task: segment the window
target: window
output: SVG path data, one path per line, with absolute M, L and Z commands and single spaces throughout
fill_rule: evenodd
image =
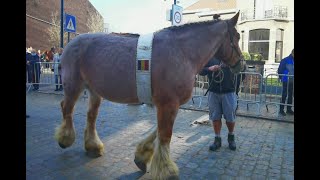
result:
M 249 31 L 249 50 L 248 50 L 250 54 L 255 53 L 261 54 L 263 56 L 263 60 L 267 60 L 268 59 L 269 49 L 269 44 L 270 30 L 268 29 L 255 29 L 257 30 L 253 30 Z
M 275 53 L 275 62 L 280 62 L 283 56 L 283 52 L 282 54 L 283 48 L 283 34 L 284 30 L 282 29 L 277 29 L 276 34 L 276 38 Z
M 273 0 L 254 0 L 254 7 L 255 15 L 255 19 L 260 19 L 267 18 L 270 14 L 271 13 L 272 15 Z

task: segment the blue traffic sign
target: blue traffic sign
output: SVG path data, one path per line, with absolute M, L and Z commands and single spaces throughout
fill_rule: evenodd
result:
M 67 14 L 65 14 L 65 20 L 64 27 L 65 31 L 70 32 L 71 32 L 75 33 L 76 31 L 76 20 L 75 16 Z

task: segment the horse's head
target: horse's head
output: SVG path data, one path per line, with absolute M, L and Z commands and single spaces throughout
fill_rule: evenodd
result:
M 225 21 L 226 23 L 227 30 L 225 34 L 225 39 L 224 39 L 222 44 L 219 48 L 215 56 L 229 66 L 232 72 L 235 73 L 239 73 L 244 67 L 245 66 L 243 58 L 241 51 L 239 47 L 239 43 L 240 35 L 237 31 L 235 27 L 239 16 L 239 11 L 235 16 L 230 19 Z

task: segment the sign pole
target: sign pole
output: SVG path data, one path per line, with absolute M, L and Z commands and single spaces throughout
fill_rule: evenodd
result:
M 64 0 L 61 0 L 61 15 L 60 30 L 60 47 L 63 48 L 63 19 L 64 15 L 63 17 L 64 13 Z
M 68 44 L 70 40 L 70 32 L 68 32 Z
M 173 20 L 174 22 L 173 15 L 174 14 L 171 14 L 172 19 L 171 20 L 171 25 L 175 24 L 174 23 Z M 174 5 L 176 5 L 176 0 L 174 0 Z M 173 13 L 173 7 L 172 9 L 172 13 Z

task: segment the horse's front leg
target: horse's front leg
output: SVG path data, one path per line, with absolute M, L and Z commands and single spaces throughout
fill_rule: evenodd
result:
M 154 141 L 157 135 L 157 129 L 155 129 L 148 137 L 144 139 L 137 145 L 136 149 L 134 162 L 138 167 L 140 169 L 144 172 L 146 172 L 147 168 L 147 163 L 149 162 L 153 155 L 154 151 Z
M 150 168 L 150 172 L 153 179 L 157 179 L 161 180 L 168 179 L 179 179 L 179 171 L 177 165 L 171 160 L 170 155 L 170 144 L 172 133 L 174 121 L 176 117 L 179 107 L 179 103 L 173 102 L 163 104 L 157 104 L 157 112 L 158 132 L 157 137 L 155 143 L 154 153 Z

